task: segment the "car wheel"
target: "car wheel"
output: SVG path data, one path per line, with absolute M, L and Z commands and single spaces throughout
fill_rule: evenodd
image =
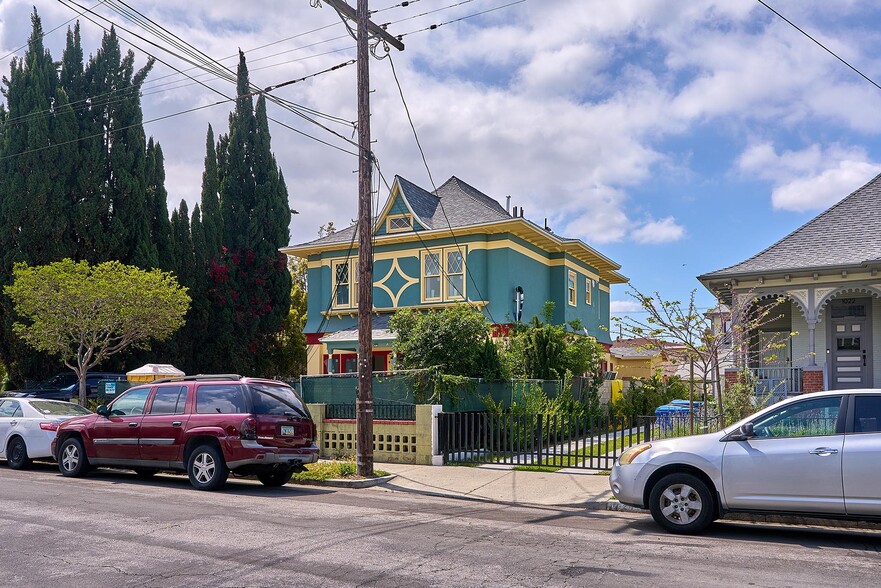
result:
M 81 440 L 76 437 L 69 437 L 63 441 L 58 451 L 58 462 L 60 471 L 64 476 L 73 477 L 79 477 L 85 475 L 89 468 L 88 460 Z
M 15 469 L 25 469 L 30 466 L 31 460 L 28 456 L 25 441 L 19 437 L 14 437 L 9 443 L 7 449 L 7 462 L 10 468 Z
M 668 532 L 680 534 L 697 534 L 704 530 L 714 519 L 715 508 L 714 497 L 705 482 L 695 476 L 687 473 L 674 473 L 664 477 L 653 486 L 649 499 L 649 507 L 653 519 Z
M 226 482 L 229 472 L 221 453 L 216 447 L 209 445 L 201 445 L 192 451 L 187 462 L 187 471 L 190 482 L 197 490 L 214 490 L 219 488 Z
M 289 471 L 284 472 L 276 472 L 261 474 L 257 476 L 258 480 L 264 485 L 270 487 L 279 487 L 283 486 L 289 482 L 293 476 L 293 472 Z
M 134 470 L 137 477 L 144 480 L 150 479 L 157 474 L 159 470 L 150 468 L 139 468 Z

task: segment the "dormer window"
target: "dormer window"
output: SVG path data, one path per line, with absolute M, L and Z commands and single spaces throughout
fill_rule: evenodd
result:
M 391 233 L 411 231 L 413 228 L 413 220 L 412 215 L 408 214 L 402 215 L 395 215 L 387 217 L 387 232 Z

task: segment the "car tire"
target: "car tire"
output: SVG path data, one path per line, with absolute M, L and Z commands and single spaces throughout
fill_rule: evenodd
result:
M 21 437 L 14 437 L 8 444 L 6 453 L 7 457 L 7 462 L 10 468 L 19 470 L 28 468 L 32 463 L 30 458 L 28 457 L 26 443 Z
M 134 470 L 136 475 L 139 479 L 148 480 L 152 478 L 157 474 L 159 470 L 150 468 L 139 468 Z
M 190 453 L 187 463 L 187 471 L 189 479 L 194 488 L 208 491 L 218 489 L 224 485 L 229 474 L 229 470 L 219 449 L 211 445 L 202 445 L 197 447 Z
M 649 508 L 654 521 L 667 531 L 676 534 L 699 534 L 715 519 L 715 499 L 707 484 L 694 475 L 682 472 L 666 475 L 653 486 L 649 498 Z
M 275 472 L 260 474 L 257 477 L 262 484 L 268 487 L 279 487 L 283 486 L 289 482 L 293 475 L 293 471 L 285 471 L 283 472 Z
M 65 476 L 70 477 L 80 477 L 85 475 L 89 469 L 89 464 L 82 441 L 76 437 L 69 437 L 62 442 L 58 452 L 57 458 L 60 472 Z

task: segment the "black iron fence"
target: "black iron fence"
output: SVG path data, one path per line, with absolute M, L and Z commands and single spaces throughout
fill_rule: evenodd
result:
M 416 421 L 416 405 L 412 404 L 381 404 L 375 403 L 373 416 L 374 420 Z M 328 404 L 326 410 L 326 418 L 331 419 L 356 419 L 356 405 L 351 403 L 344 404 Z
M 625 449 L 646 441 L 689 435 L 693 429 L 695 434 L 718 430 L 720 421 L 717 417 L 704 424 L 702 420 L 689 421 L 688 416 L 623 418 L 611 416 L 594 416 L 567 414 L 518 414 L 510 413 L 467 412 L 463 413 L 440 413 L 439 418 L 439 442 L 445 463 L 472 464 L 505 464 L 519 466 L 540 466 L 550 468 L 572 468 L 609 470 Z

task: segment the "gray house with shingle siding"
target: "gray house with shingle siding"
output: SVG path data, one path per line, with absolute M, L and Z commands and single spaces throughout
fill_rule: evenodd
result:
M 723 297 L 730 287 L 735 294 L 750 292 L 761 297 L 786 299 L 782 319 L 755 336 L 767 338 L 785 338 L 785 332 L 796 332 L 773 365 L 755 365 L 756 373 L 773 387 L 782 378 L 792 392 L 854 388 L 881 387 L 881 231 L 881 174 L 832 207 L 782 239 L 749 259 L 727 268 L 705 274 L 698 278 L 711 292 Z

